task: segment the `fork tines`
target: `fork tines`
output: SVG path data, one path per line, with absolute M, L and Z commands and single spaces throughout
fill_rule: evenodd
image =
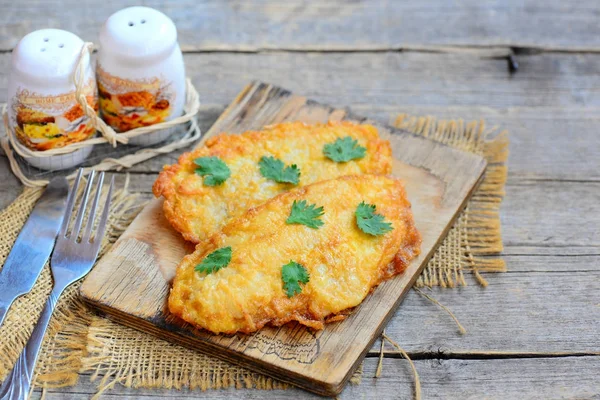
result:
M 83 169 L 79 169 L 77 176 L 69 194 L 65 215 L 58 235 L 58 239 L 68 239 L 77 241 L 82 227 L 86 211 L 88 200 L 97 171 L 92 170 L 89 175 L 87 183 L 83 193 L 72 230 L 68 232 L 69 227 L 74 209 L 79 186 L 83 173 Z M 90 209 L 87 215 L 87 221 L 81 237 L 81 243 L 89 242 L 91 243 L 95 242 L 95 238 L 103 238 L 106 227 L 114 184 L 114 176 L 112 177 L 103 210 L 94 236 L 94 240 L 91 240 L 96 214 L 100 199 L 104 180 L 104 172 L 101 172 L 98 177 L 93 201 Z

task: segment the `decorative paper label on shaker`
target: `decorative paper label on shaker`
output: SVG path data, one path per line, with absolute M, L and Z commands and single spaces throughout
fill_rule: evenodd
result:
M 176 95 L 171 83 L 157 77 L 131 80 L 121 78 L 110 74 L 97 64 L 97 77 L 98 81 L 100 109 L 105 122 L 118 132 L 124 132 L 138 127 L 147 126 L 162 122 L 170 116 Z
M 84 112 L 80 104 L 76 102 L 75 91 L 54 95 L 39 94 L 19 87 L 11 103 L 13 119 L 12 124 L 15 128 L 16 137 L 26 146 L 35 150 L 45 150 L 62 147 L 69 144 L 85 140 L 95 133 L 95 129 Z M 84 87 L 84 92 L 88 104 L 96 110 L 98 109 L 97 97 L 94 80 L 90 78 Z

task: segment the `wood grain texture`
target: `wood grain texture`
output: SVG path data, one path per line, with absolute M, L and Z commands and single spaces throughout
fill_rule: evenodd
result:
M 511 135 L 510 179 L 600 180 L 600 137 L 596 129 L 600 121 L 600 101 L 593 88 L 600 85 L 600 55 L 569 56 L 562 54 L 531 55 L 519 59 L 521 68 L 518 74 L 509 77 L 504 60 L 471 60 L 454 55 L 398 53 L 360 55 L 354 54 L 282 54 L 263 55 L 187 55 L 188 72 L 203 95 L 203 100 L 210 112 L 233 97 L 245 80 L 263 79 L 275 82 L 319 101 L 335 105 L 347 104 L 353 112 L 384 122 L 399 112 L 456 119 L 486 120 L 488 127 L 498 126 L 509 131 Z M 163 165 L 157 160 L 155 170 Z
M 423 236 L 422 253 L 403 274 L 380 285 L 346 321 L 328 326 L 323 331 L 313 331 L 296 324 L 289 324 L 279 328 L 264 328 L 254 335 L 218 336 L 183 325 L 166 312 L 165 303 L 175 267 L 184 255 L 192 250 L 168 224 L 164 219 L 161 200 L 155 200 L 146 207 L 117 242 L 111 252 L 102 259 L 82 284 L 81 293 L 84 299 L 121 322 L 201 350 L 207 353 L 244 365 L 315 392 L 328 395 L 339 393 L 387 322 L 390 316 L 412 284 L 479 180 L 486 164 L 484 158 L 456 150 L 417 136 L 380 125 L 380 136 L 390 140 L 394 155 L 393 174 L 403 179 L 412 204 L 417 226 Z M 268 84 L 255 83 L 245 87 L 206 134 L 202 141 L 221 132 L 239 133 L 273 123 L 296 120 L 312 123 L 343 119 L 363 121 L 342 110 L 324 106 Z
M 510 172 L 506 198 L 502 209 L 503 233 L 507 254 L 521 255 L 516 258 L 507 258 L 509 273 L 497 278 L 510 285 L 526 288 L 537 287 L 536 282 L 543 282 L 542 291 L 530 293 L 528 299 L 539 312 L 531 316 L 517 311 L 501 310 L 506 323 L 498 320 L 494 326 L 494 340 L 488 341 L 489 309 L 494 315 L 505 300 L 504 286 L 487 288 L 494 293 L 484 302 L 479 302 L 480 289 L 474 286 L 455 292 L 434 293 L 446 305 L 455 311 L 471 333 L 465 337 L 444 338 L 455 333 L 453 323 L 434 306 L 422 301 L 416 294 L 409 294 L 404 306 L 389 325 L 403 328 L 389 333 L 406 339 L 408 350 L 422 353 L 440 347 L 449 355 L 471 350 L 484 351 L 589 351 L 591 342 L 572 340 L 573 334 L 589 327 L 589 317 L 565 323 L 559 318 L 551 318 L 550 331 L 544 327 L 543 318 L 553 316 L 553 293 L 560 293 L 565 304 L 578 293 L 581 276 L 542 279 L 536 275 L 513 275 L 522 268 L 546 272 L 570 270 L 584 271 L 600 269 L 600 262 L 588 254 L 599 254 L 595 223 L 600 214 L 599 187 L 588 182 L 598 178 L 600 143 L 597 136 L 598 112 L 597 98 L 591 90 L 600 59 L 594 55 L 571 56 L 552 54 L 533 55 L 521 58 L 522 68 L 518 75 L 510 79 L 504 74 L 505 64 L 499 60 L 470 60 L 464 63 L 447 61 L 457 57 L 437 54 L 404 55 L 406 62 L 385 64 L 386 55 L 373 55 L 372 69 L 360 67 L 359 58 L 324 54 L 311 56 L 317 68 L 330 68 L 352 81 L 360 79 L 359 74 L 370 80 L 383 80 L 390 90 L 375 93 L 365 92 L 370 104 L 362 103 L 360 96 L 339 79 L 325 79 L 319 71 L 311 72 L 309 63 L 303 64 L 306 88 L 318 98 L 341 104 L 348 99 L 357 113 L 383 121 L 399 110 L 417 114 L 430 114 L 442 117 L 483 118 L 511 130 Z M 188 65 L 196 63 L 194 79 L 208 94 L 203 101 L 219 101 L 234 94 L 233 82 L 217 80 L 219 70 L 228 71 L 236 67 L 236 57 L 186 55 Z M 408 66 L 414 63 L 438 77 L 445 65 L 448 71 L 439 85 L 439 105 L 430 105 L 418 95 L 419 84 L 410 80 L 415 71 Z M 243 62 L 247 67 L 258 66 L 256 74 L 270 74 L 280 81 L 288 80 L 291 86 L 300 87 L 300 82 L 284 76 L 287 70 L 276 68 L 277 56 L 250 55 L 253 60 Z M 164 163 L 173 163 L 175 155 L 134 167 L 133 172 L 147 172 L 151 175 L 136 175 L 131 189 L 149 193 L 155 174 Z M 219 105 L 206 105 L 201 114 L 205 131 L 224 108 Z M 437 333 L 410 321 L 404 325 L 404 317 L 418 321 L 420 311 L 429 319 L 438 318 Z M 14 185 L 4 180 L 0 194 L 8 203 L 21 190 L 14 179 Z M 412 300 L 422 305 L 407 317 L 402 312 Z M 511 107 L 527 92 L 532 105 Z M 468 94 L 474 105 L 454 105 L 462 100 L 462 94 Z M 494 85 L 494 107 L 484 106 Z M 594 315 L 595 307 L 583 307 L 583 315 Z M 302 59 L 301 55 L 282 54 L 282 58 Z M 518 326 L 524 327 L 516 335 L 514 328 Z M 7 82 L 0 70 L 0 82 Z M 588 77 L 593 80 L 589 87 L 585 82 Z M 398 97 L 398 104 L 391 104 L 394 97 Z M 8 178 L 13 177 L 2 164 Z M 407 96 L 404 87 L 412 88 Z M 401 67 L 398 74 L 391 68 Z
M 579 293 L 587 274 L 563 274 L 600 270 L 600 244 L 596 241 L 589 218 L 600 215 L 597 188 L 588 182 L 600 180 L 599 98 L 597 92 L 600 57 L 587 51 L 597 52 L 597 2 L 521 1 L 468 1 L 450 5 L 447 1 L 389 2 L 404 8 L 406 16 L 389 24 L 377 20 L 364 6 L 379 8 L 383 2 L 330 2 L 335 9 L 307 25 L 298 21 L 312 15 L 291 2 L 278 2 L 269 13 L 257 8 L 231 23 L 230 7 L 256 8 L 256 1 L 240 7 L 241 1 L 164 2 L 157 0 L 143 3 L 161 8 L 177 22 L 183 47 L 189 51 L 283 49 L 319 49 L 324 53 L 185 54 L 187 70 L 203 97 L 202 117 L 210 115 L 206 130 L 245 81 L 264 78 L 328 104 L 349 105 L 354 112 L 385 122 L 398 111 L 447 118 L 483 119 L 511 132 L 508 193 L 502 208 L 505 255 L 509 272 L 492 278 L 486 291 L 474 284 L 457 290 L 432 293 L 455 312 L 470 332 L 459 338 L 452 322 L 438 308 L 411 291 L 388 326 L 388 333 L 409 349 L 433 360 L 415 361 L 422 378 L 424 398 L 596 398 L 600 392 L 597 382 L 598 357 L 543 358 L 543 352 L 588 350 L 599 339 L 589 333 L 598 327 L 597 307 L 582 302 Z M 61 27 L 95 42 L 102 19 L 125 4 L 121 2 L 34 2 L 0 2 L 0 51 L 10 49 L 23 34 L 42 27 Z M 364 379 L 360 387 L 348 386 L 340 398 L 409 398 L 412 379 L 405 361 L 384 359 L 384 377 L 371 381 L 376 360 L 366 358 Z M 312 396 L 300 390 L 269 392 L 236 389 L 208 392 L 123 388 L 119 384 L 102 398 L 194 398 L 293 399 Z M 475 58 L 469 53 L 501 56 L 511 50 L 496 47 L 511 44 L 515 46 L 539 46 L 569 52 L 579 49 L 585 52 L 567 54 L 516 52 L 520 68 L 516 75 L 508 74 L 506 61 Z M 132 189 L 148 194 L 156 172 L 165 163 L 173 163 L 171 155 L 133 167 Z M 75 388 L 48 389 L 50 399 L 89 399 L 97 389 L 86 374 Z M 0 156 L 0 207 L 6 206 L 22 189 L 11 175 L 5 158 Z M 536 359 L 438 360 L 442 357 L 462 357 L 473 348 L 479 352 L 478 357 L 496 357 L 495 350 L 537 351 Z M 266 29 L 265 20 L 286 13 L 289 23 L 311 29 Z M 360 15 L 346 17 L 359 7 L 369 20 L 377 22 L 375 36 L 360 33 Z M 9 54 L 0 54 L 0 102 L 5 101 Z M 460 52 L 454 55 L 407 52 L 396 53 L 388 44 L 394 42 L 403 49 L 416 48 Z M 378 50 L 364 55 L 327 53 L 326 47 L 365 52 L 374 42 Z M 439 325 L 419 324 L 420 317 L 440 320 Z M 524 292 L 520 298 L 507 291 L 513 285 Z M 560 320 L 568 310 L 582 318 Z M 576 206 L 567 211 L 564 200 L 574 199 Z M 590 343 L 572 338 L 584 331 Z M 537 200 L 543 201 L 546 213 L 540 216 Z M 483 301 L 479 300 L 485 291 L 493 292 Z M 500 307 L 505 300 L 514 310 Z M 518 312 L 529 307 L 532 313 Z M 491 321 L 498 311 L 501 318 Z M 556 226 L 562 234 L 553 235 Z M 599 292 L 594 285 L 587 290 Z M 542 323 L 549 316 L 549 326 Z
M 410 2 L 391 0 L 362 0 L 358 1 L 332 0 L 316 3 L 309 0 L 264 1 L 232 0 L 224 2 L 216 0 L 184 0 L 173 2 L 162 0 L 147 0 L 142 4 L 160 9 L 172 18 L 177 25 L 180 41 L 184 50 L 221 51 L 299 50 L 338 51 L 421 49 L 442 50 L 459 47 L 526 47 L 572 51 L 579 50 L 598 51 L 600 47 L 600 29 L 597 23 L 600 6 L 593 0 L 581 0 L 576 2 L 523 0 L 492 1 L 468 0 L 450 3 L 444 0 L 429 0 L 425 2 Z M 57 1 L 30 0 L 26 2 L 3 2 L 0 6 L 0 50 L 12 49 L 20 37 L 33 30 L 45 27 L 62 28 L 76 33 L 86 40 L 96 41 L 101 25 L 110 14 L 133 3 L 124 0 L 86 4 L 75 0 Z
M 420 376 L 424 399 L 463 400 L 471 399 L 478 400 L 483 398 L 492 400 L 517 399 L 527 400 L 548 399 L 594 399 L 600 391 L 600 383 L 597 378 L 597 372 L 600 368 L 600 357 L 564 357 L 566 358 L 463 360 L 414 360 Z M 411 399 L 413 395 L 413 378 L 408 362 L 402 359 L 385 358 L 383 362 L 383 373 L 380 378 L 373 378 L 377 367 L 377 358 L 366 358 L 364 364 L 361 385 L 348 385 L 336 399 L 345 400 L 363 399 L 368 400 Z M 324 399 L 296 388 L 269 391 L 253 390 L 225 389 L 202 392 L 198 390 L 136 389 L 118 387 L 105 393 L 102 398 L 117 398 L 125 400 L 177 399 L 182 400 L 186 399 L 209 398 L 215 400 L 233 399 L 246 400 L 261 400 L 266 398 L 272 400 Z M 97 392 L 96 383 L 90 383 L 86 374 L 75 388 L 47 389 L 45 399 L 50 400 L 78 400 L 91 397 Z M 39 390 L 32 398 L 36 400 L 40 398 Z
M 249 80 L 260 79 L 277 84 L 321 102 L 338 106 L 349 106 L 352 111 L 386 123 L 395 113 L 404 112 L 420 115 L 433 115 L 445 118 L 485 119 L 490 127 L 496 125 L 511 133 L 509 179 L 600 181 L 600 136 L 596 133 L 600 120 L 600 99 L 594 88 L 600 86 L 600 55 L 539 54 L 519 57 L 520 69 L 517 75 L 509 76 L 505 60 L 489 59 L 475 59 L 458 55 L 422 53 L 371 53 L 367 54 L 276 53 L 272 54 L 186 54 L 185 59 L 187 71 L 201 94 L 203 127 L 207 130 L 226 105 Z M 0 102 L 6 100 L 9 54 L 0 54 Z M 134 172 L 157 172 L 166 163 L 172 163 L 173 154 L 132 168 Z
M 428 357 L 459 357 L 474 352 L 480 356 L 502 352 L 518 355 L 540 356 L 545 353 L 574 354 L 589 354 L 600 351 L 600 332 L 597 328 L 600 285 L 600 248 L 592 245 L 584 245 L 589 232 L 571 236 L 569 245 L 529 241 L 530 245 L 520 244 L 514 241 L 506 247 L 503 258 L 507 261 L 508 272 L 500 276 L 488 276 L 490 285 L 483 290 L 467 275 L 467 280 L 470 286 L 456 290 L 434 289 L 430 294 L 452 310 L 469 333 L 460 336 L 453 321 L 438 307 L 411 290 L 386 327 L 389 336 L 400 339 L 406 351 Z M 586 223 L 589 218 L 600 214 L 600 202 L 595 200 L 596 191 L 587 184 L 542 181 L 523 185 L 509 185 L 502 216 L 513 216 L 504 222 L 505 242 L 518 234 L 516 227 L 534 238 L 546 237 L 559 229 L 577 233 L 577 227 Z M 136 191 L 148 191 L 155 175 L 137 175 L 133 183 Z M 581 206 L 565 213 L 559 197 L 567 197 L 569 192 Z M 544 209 L 549 218 L 539 218 L 537 203 L 529 200 L 538 197 L 544 198 Z M 377 341 L 369 352 L 373 354 L 379 350 Z M 521 312 L 524 306 L 528 312 Z
M 585 182 L 552 180 L 527 180 L 510 178 L 506 188 L 507 195 L 504 200 L 501 211 L 501 219 L 503 226 L 502 234 L 507 250 L 516 254 L 537 255 L 550 251 L 549 255 L 564 254 L 600 254 L 600 234 L 597 228 L 600 223 L 600 182 Z M 130 190 L 151 195 L 151 188 L 156 176 L 156 172 L 131 175 Z M 118 182 L 124 182 L 123 176 Z M 21 189 L 15 188 L 15 192 Z
M 440 357 L 481 356 L 499 354 L 518 356 L 542 356 L 546 354 L 590 354 L 600 355 L 600 333 L 597 326 L 600 319 L 600 256 L 577 256 L 570 258 L 556 255 L 543 257 L 520 256 L 505 258 L 510 271 L 500 279 L 490 279 L 490 285 L 484 289 L 474 286 L 455 291 L 438 288 L 426 292 L 446 306 L 450 308 L 468 332 L 461 336 L 453 320 L 434 304 L 413 291 L 409 293 L 386 328 L 387 334 L 401 341 L 403 348 L 408 352 Z M 536 270 L 523 273 L 523 269 Z M 372 350 L 378 350 L 377 343 Z

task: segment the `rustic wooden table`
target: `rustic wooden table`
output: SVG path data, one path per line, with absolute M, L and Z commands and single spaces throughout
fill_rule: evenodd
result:
M 202 97 L 201 125 L 206 130 L 245 83 L 258 78 L 336 106 L 349 106 L 355 113 L 386 121 L 395 113 L 429 114 L 444 118 L 482 119 L 511 131 L 508 192 L 501 211 L 508 273 L 488 276 L 490 284 L 485 290 L 472 281 L 467 288 L 433 290 L 434 296 L 452 309 L 469 333 L 460 337 L 451 319 L 417 293 L 410 293 L 387 328 L 388 334 L 400 342 L 411 355 L 421 377 L 424 398 L 600 398 L 600 144 L 599 126 L 600 118 L 600 24 L 600 4 L 593 0 L 573 2 L 508 0 L 503 2 L 470 0 L 450 5 L 446 0 L 412 1 L 255 1 L 233 0 L 225 2 L 186 0 L 171 2 L 157 0 L 144 2 L 167 13 L 177 23 L 187 69 Z M 10 51 L 22 36 L 37 28 L 61 27 L 94 42 L 105 18 L 128 2 L 118 1 L 85 5 L 78 0 L 13 2 L 0 1 L 0 101 L 6 101 Z M 411 398 L 413 378 L 407 362 L 393 353 L 386 355 L 382 377 L 374 379 L 378 350 L 374 347 L 364 364 L 363 383 L 347 387 L 340 398 Z M 105 397 L 130 398 L 307 398 L 313 396 L 300 390 L 266 392 L 234 389 L 205 392 L 114 388 Z M 161 165 L 177 159 L 174 153 L 131 168 L 132 189 L 147 193 Z M 22 190 L 3 156 L 0 160 L 0 208 L 9 204 Z M 47 399 L 87 399 L 96 389 L 85 376 L 76 387 L 48 391 Z M 511 74 L 509 56 L 518 63 L 518 71 Z

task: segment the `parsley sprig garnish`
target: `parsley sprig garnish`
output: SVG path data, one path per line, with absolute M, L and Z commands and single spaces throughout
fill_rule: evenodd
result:
M 231 172 L 227 165 L 218 157 L 211 156 L 209 157 L 201 157 L 194 160 L 194 163 L 199 167 L 194 171 L 198 174 L 204 177 L 203 183 L 208 186 L 216 186 L 221 184 L 227 180 L 230 176 Z
M 229 246 L 220 248 L 209 254 L 202 260 L 202 262 L 195 267 L 195 271 L 199 272 L 203 272 L 209 274 L 216 272 L 223 268 L 227 266 L 231 260 L 232 252 L 232 248 Z
M 392 230 L 392 224 L 384 221 L 384 216 L 376 213 L 376 205 L 368 204 L 363 201 L 358 206 L 355 212 L 356 220 L 358 227 L 364 232 L 371 235 L 376 236 L 382 235 Z
M 324 215 L 324 211 L 323 207 L 316 207 L 316 204 L 308 204 L 306 200 L 302 200 L 298 201 L 294 200 L 292 205 L 290 214 L 286 221 L 287 224 L 301 224 L 316 229 L 324 224 L 320 217 Z
M 285 291 L 288 297 L 289 298 L 293 296 L 302 292 L 302 288 L 299 283 L 305 284 L 309 282 L 309 276 L 308 272 L 305 267 L 295 261 L 291 261 L 287 264 L 283 265 L 282 270 L 282 279 Z
M 362 159 L 366 154 L 366 148 L 358 144 L 358 141 L 353 139 L 349 136 L 337 139 L 332 143 L 324 144 L 323 151 L 324 155 L 335 162 L 342 163 L 355 159 Z
M 287 167 L 281 160 L 268 156 L 262 156 L 259 162 L 260 172 L 265 178 L 281 183 L 290 183 L 296 185 L 299 183 L 300 171 L 295 163 Z

